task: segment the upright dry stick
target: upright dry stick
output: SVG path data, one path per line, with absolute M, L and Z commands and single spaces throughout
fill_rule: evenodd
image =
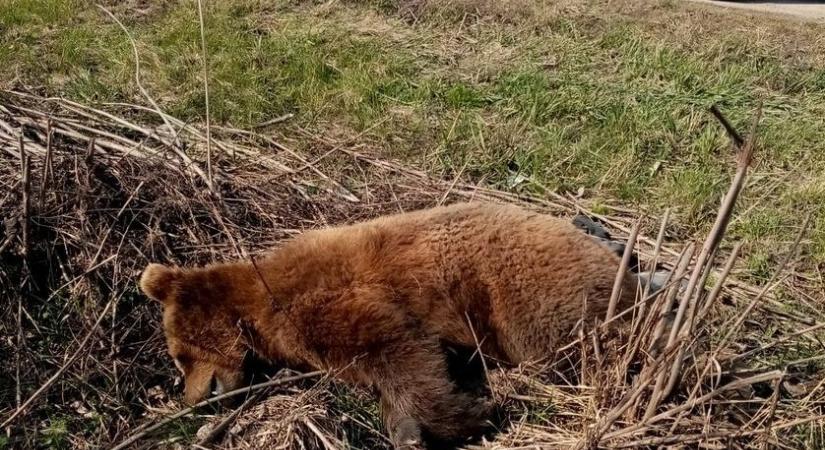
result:
M 52 141 L 53 136 L 52 131 L 52 118 L 47 119 L 46 134 L 46 154 L 43 166 L 42 177 L 39 195 L 39 200 L 40 208 L 43 208 L 45 201 L 45 197 L 48 185 L 48 183 L 53 176 L 52 159 L 52 154 L 53 150 Z
M 640 217 L 635 223 L 628 238 L 620 265 L 616 275 L 605 319 L 605 322 L 610 321 L 615 314 L 618 302 L 622 289 L 622 285 L 625 279 L 630 259 L 632 255 L 639 232 L 642 220 Z
M 29 244 L 28 246 L 30 203 L 30 182 L 29 178 L 30 174 L 30 157 L 26 154 L 24 136 L 22 130 L 19 136 L 19 147 L 21 178 L 21 189 L 22 201 L 21 206 L 22 220 L 21 220 L 23 252 L 24 257 L 28 256 Z
M 209 77 L 207 48 L 205 34 L 202 0 L 197 0 L 198 9 L 202 56 L 203 58 L 203 77 L 205 104 L 205 110 L 206 116 L 205 121 L 206 127 L 207 167 L 207 173 L 210 189 L 213 189 L 213 181 L 212 160 L 210 110 L 209 89 L 209 85 L 208 81 Z
M 667 208 L 661 221 L 652 258 L 648 266 L 648 271 L 652 278 L 658 264 L 666 229 L 671 213 L 671 209 Z M 645 321 L 648 296 L 650 292 L 651 283 L 647 282 L 642 290 L 640 303 L 638 309 L 634 314 L 630 336 L 637 336 L 641 327 Z M 630 363 L 635 356 L 641 344 L 640 340 L 636 339 L 632 345 L 627 346 L 624 360 L 626 365 Z M 671 280 L 669 275 L 665 283 L 666 284 Z
M 701 288 L 700 279 L 704 279 L 710 272 L 709 266 L 720 242 L 725 233 L 733 211 L 734 206 L 743 187 L 752 158 L 756 139 L 756 132 L 762 113 L 761 103 L 751 127 L 751 131 L 744 145 L 738 145 L 739 140 L 734 140 L 734 145 L 737 150 L 737 170 L 726 195 L 718 211 L 715 222 L 704 243 L 679 307 L 668 341 L 669 346 L 673 344 L 680 335 L 686 342 L 692 333 L 694 324 L 694 319 L 697 309 L 696 304 L 702 296 L 697 287 Z M 681 347 L 673 363 L 666 386 L 657 402 L 669 395 L 673 388 L 681 370 L 683 357 L 685 349 Z M 713 113 L 721 120 L 729 133 L 735 132 L 718 110 L 714 108 Z M 690 309 L 690 316 L 685 321 L 685 315 Z
M 659 318 L 650 341 L 651 351 L 656 350 L 654 346 L 662 346 L 660 340 L 664 334 L 666 326 L 666 317 L 672 309 L 674 301 L 679 289 L 678 285 L 670 288 L 664 301 L 660 313 Z M 644 417 L 648 418 L 652 416 L 659 404 L 659 400 L 662 396 L 661 391 L 664 386 L 667 379 L 666 374 L 661 365 L 657 366 L 658 373 Z M 681 281 L 687 272 L 688 267 L 694 253 L 694 246 L 692 242 L 685 248 L 679 261 L 674 275 L 677 283 Z M 664 352 L 670 351 L 672 347 L 670 342 L 664 344 Z
M 761 105 L 752 125 L 752 131 L 744 147 L 737 146 L 737 170 L 724 199 L 718 211 L 715 222 L 704 243 L 683 297 L 671 335 L 671 340 L 675 338 L 681 330 L 682 321 L 690 300 L 693 295 L 699 280 L 711 255 L 715 250 L 724 235 L 736 201 L 745 181 L 752 158 L 755 139 L 756 128 L 761 117 Z
M 708 295 L 701 310 L 696 317 L 696 323 L 701 323 L 704 319 L 718 296 L 721 292 L 724 286 L 724 283 L 733 267 L 733 266 L 736 261 L 742 245 L 739 241 L 734 246 L 722 271 L 709 294 Z
M 648 271 L 652 274 L 656 269 L 660 257 L 665 234 L 671 213 L 671 208 L 666 208 L 665 212 L 661 221 L 655 244 L 652 258 L 648 266 Z M 642 298 L 646 298 L 650 291 L 650 283 L 647 283 L 643 289 Z M 642 317 L 644 314 L 644 309 L 641 309 L 639 313 Z
M 766 450 L 770 448 L 770 437 L 772 425 L 774 421 L 779 398 L 781 384 L 783 377 L 777 377 L 773 386 L 773 393 L 771 397 L 771 403 L 769 412 L 765 427 L 764 439 L 762 448 Z
M 24 142 L 24 137 L 21 130 L 19 141 L 19 151 L 21 159 L 21 174 L 22 214 L 22 225 L 21 229 L 22 235 L 22 246 L 24 259 L 28 261 L 29 253 L 29 233 L 30 211 L 30 173 L 31 161 L 30 157 L 26 154 Z M 22 326 L 22 316 L 23 312 L 22 297 L 18 292 L 17 317 L 17 323 L 18 333 L 17 337 L 18 349 L 15 360 L 16 364 L 16 404 L 19 409 L 21 407 L 22 393 L 20 379 L 21 359 L 22 355 L 20 353 L 24 337 Z

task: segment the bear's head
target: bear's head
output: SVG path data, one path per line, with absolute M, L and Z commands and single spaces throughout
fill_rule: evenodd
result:
M 140 287 L 144 294 L 163 305 L 163 325 L 169 352 L 179 370 L 183 373 L 185 382 L 184 399 L 189 404 L 195 403 L 212 393 L 220 393 L 239 388 L 246 382 L 245 360 L 249 347 L 239 315 L 233 308 L 231 302 L 223 301 L 230 298 L 231 284 L 208 269 L 185 269 L 150 263 L 144 271 L 140 280 Z

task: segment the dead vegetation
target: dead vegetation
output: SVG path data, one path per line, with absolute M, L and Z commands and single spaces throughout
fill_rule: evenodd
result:
M 10 448 L 47 447 L 97 448 L 118 445 L 137 448 L 191 444 L 204 448 L 386 448 L 370 394 L 336 385 L 329 378 L 279 378 L 252 391 L 239 391 L 250 399 L 236 412 L 213 413 L 203 408 L 176 413 L 174 374 L 157 323 L 159 310 L 136 293 L 135 277 L 149 260 L 191 264 L 248 256 L 302 230 L 460 200 L 515 202 L 550 214 L 592 213 L 584 200 L 551 192 L 530 198 L 463 182 L 461 176 L 441 181 L 421 171 L 356 150 L 350 145 L 292 129 L 316 145 L 313 155 L 295 153 L 268 132 L 212 128 L 212 189 L 205 172 L 206 132 L 200 128 L 134 105 L 108 105 L 102 110 L 64 100 L 8 91 L 0 92 L 0 210 L 5 223 L 0 235 L 3 359 L 0 369 L 0 415 Z M 823 346 L 819 340 L 823 316 L 803 286 L 813 281 L 797 269 L 797 255 L 804 250 L 807 222 L 801 218 L 798 237 L 780 256 L 781 264 L 763 286 L 752 286 L 733 278 L 739 247 L 722 239 L 758 137 L 758 116 L 744 138 L 730 126 L 739 168 L 712 230 L 703 242 L 670 242 L 668 217 L 637 219 L 637 213 L 616 207 L 607 215 L 594 214 L 620 235 L 638 230 L 637 250 L 645 264 L 660 263 L 676 270 L 672 280 L 688 280 L 684 294 L 674 287 L 654 298 L 641 293 L 638 308 L 625 313 L 632 325 L 620 328 L 610 321 L 577 329 L 566 347 L 546 366 L 492 369 L 489 380 L 502 415 L 500 430 L 477 445 L 492 448 L 611 448 L 681 446 L 712 448 L 820 448 L 825 441 Z

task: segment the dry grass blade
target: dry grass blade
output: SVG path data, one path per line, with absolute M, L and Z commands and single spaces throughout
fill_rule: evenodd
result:
M 117 23 L 127 37 L 132 47 L 135 61 L 135 82 L 145 99 L 150 102 L 154 110 L 165 123 L 170 134 L 173 136 L 177 136 L 176 130 L 170 122 L 167 115 L 163 112 L 154 99 L 143 86 L 141 82 L 140 71 L 140 57 L 136 43 L 131 34 L 118 18 L 102 5 L 97 6 Z M 172 149 L 188 166 L 206 181 L 207 184 L 211 189 L 213 178 L 204 173 L 184 152 L 180 150 L 180 144 L 175 137 L 175 144 Z
M 206 34 L 204 22 L 203 5 L 203 0 L 197 0 L 201 46 L 201 50 L 203 61 L 203 82 L 204 90 L 205 112 L 206 146 L 207 173 L 210 189 L 214 189 L 213 183 L 212 154 L 211 123 L 209 89 L 209 63 L 206 40 Z
M 616 276 L 611 294 L 605 319 L 605 322 L 611 321 L 616 312 L 617 305 L 621 294 L 623 281 L 628 270 L 630 260 L 635 248 L 636 240 L 638 236 L 641 225 L 641 217 L 635 223 L 632 229 L 624 250 L 623 256 L 618 270 Z

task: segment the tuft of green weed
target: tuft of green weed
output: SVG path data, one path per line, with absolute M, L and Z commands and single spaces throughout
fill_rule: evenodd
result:
M 331 389 L 330 404 L 335 413 L 341 415 L 342 430 L 345 436 L 346 442 L 353 448 L 385 448 L 385 442 L 376 434 L 376 430 L 383 430 L 383 426 L 378 405 L 375 399 L 361 392 L 340 384 L 334 384 Z
M 44 427 L 39 430 L 39 444 L 46 448 L 55 449 L 63 449 L 70 448 L 68 422 L 66 418 L 60 417 L 54 417 L 48 419 Z
M 0 11 L 0 29 L 8 30 L 19 27 L 47 27 L 67 22 L 78 8 L 82 7 L 82 2 L 78 0 L 5 0 Z

